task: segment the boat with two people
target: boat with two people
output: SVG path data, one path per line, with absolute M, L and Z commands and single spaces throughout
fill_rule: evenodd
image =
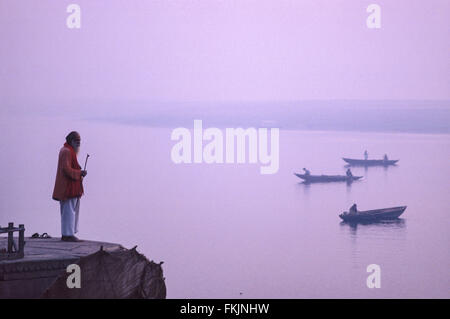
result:
M 396 163 L 400 160 L 390 160 L 387 155 L 386 153 L 383 158 L 384 159 L 368 159 L 368 154 L 366 150 L 364 153 L 364 159 L 359 159 L 343 158 L 343 160 L 351 166 L 383 166 L 396 165 Z
M 351 173 L 350 169 L 347 170 L 346 175 L 311 175 L 310 171 L 305 168 L 303 168 L 303 169 L 305 173 L 304 174 L 294 173 L 294 175 L 298 177 L 303 180 L 304 180 L 305 183 L 315 183 L 338 182 L 352 182 L 358 180 L 362 178 L 362 176 L 355 176 Z

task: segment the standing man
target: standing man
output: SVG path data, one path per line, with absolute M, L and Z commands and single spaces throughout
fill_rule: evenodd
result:
M 77 155 L 79 152 L 81 141 L 80 133 L 73 131 L 66 136 L 66 142 L 59 152 L 58 164 L 54 190 L 52 198 L 60 202 L 62 240 L 73 242 L 79 241 L 74 234 L 78 232 L 78 218 L 80 202 L 80 198 L 83 194 L 82 180 L 87 175 L 87 171 L 82 170 L 77 160 Z

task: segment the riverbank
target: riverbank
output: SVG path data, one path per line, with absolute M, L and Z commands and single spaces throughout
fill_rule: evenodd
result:
M 65 242 L 61 241 L 60 238 L 25 238 L 25 245 L 24 258 L 12 260 L 4 260 L 0 261 L 0 298 L 41 298 L 47 290 L 51 290 L 54 285 L 59 281 L 65 282 L 65 278 L 68 275 L 66 270 L 68 265 L 83 263 L 92 269 L 92 262 L 86 264 L 86 258 L 92 256 L 97 255 L 100 251 L 104 254 L 118 254 L 132 252 L 142 258 L 143 256 L 135 252 L 135 249 L 129 250 L 119 244 L 95 241 Z M 112 277 L 117 281 L 121 280 L 120 275 L 129 276 L 128 269 L 120 269 L 120 262 L 116 263 L 118 277 Z M 156 268 L 156 275 L 160 275 L 158 279 L 163 282 L 162 271 L 160 264 L 156 264 L 145 259 L 145 262 Z M 0 237 L 0 247 L 6 247 L 7 237 Z M 81 279 L 87 271 L 86 266 L 80 266 L 81 270 Z M 85 280 L 84 289 L 88 288 L 85 286 L 96 284 Z M 67 293 L 63 291 L 60 297 L 68 297 Z M 53 293 L 46 296 L 55 297 L 59 297 Z M 134 272 L 143 270 L 132 269 Z M 104 269 L 97 269 L 98 272 Z M 77 295 L 81 292 L 77 290 Z M 117 290 L 117 294 L 122 293 Z M 164 291 L 165 298 L 165 284 Z

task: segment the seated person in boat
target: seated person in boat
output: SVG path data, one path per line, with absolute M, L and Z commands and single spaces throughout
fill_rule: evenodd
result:
M 384 161 L 388 161 L 388 158 L 387 154 L 385 154 L 383 159 Z
M 350 208 L 349 210 L 349 214 L 356 214 L 357 212 L 357 206 L 355 202 Z
M 366 149 L 364 152 L 364 159 L 367 160 L 368 158 L 368 153 Z
M 308 170 L 305 168 L 303 168 L 304 171 L 306 176 L 310 176 L 311 175 L 309 170 Z
M 346 174 L 346 176 L 350 178 L 351 177 L 353 177 L 353 175 L 350 169 L 347 169 Z

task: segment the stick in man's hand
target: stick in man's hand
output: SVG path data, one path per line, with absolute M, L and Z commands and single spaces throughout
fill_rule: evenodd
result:
M 86 168 L 87 166 L 87 162 L 90 155 L 88 154 L 87 153 L 86 157 L 83 171 L 82 172 L 82 177 L 85 177 L 87 174 Z

